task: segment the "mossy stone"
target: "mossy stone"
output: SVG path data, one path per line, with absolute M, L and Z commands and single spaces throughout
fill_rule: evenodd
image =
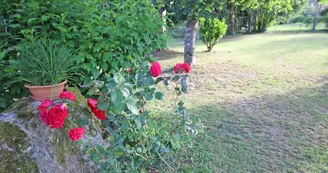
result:
M 30 158 L 27 152 L 29 145 L 26 134 L 16 126 L 7 122 L 1 122 L 0 125 L 0 173 L 11 173 L 16 172 L 23 173 L 27 172 L 31 173 L 35 173 L 39 172 L 36 164 L 32 158 Z

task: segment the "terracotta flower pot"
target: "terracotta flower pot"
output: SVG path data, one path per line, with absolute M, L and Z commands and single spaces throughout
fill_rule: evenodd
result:
M 43 101 L 47 99 L 54 100 L 59 99 L 60 93 L 62 93 L 64 91 L 64 87 L 67 82 L 67 80 L 66 80 L 63 82 L 55 85 L 39 86 L 33 86 L 25 84 L 25 87 L 29 89 L 31 93 L 31 98 L 36 101 Z

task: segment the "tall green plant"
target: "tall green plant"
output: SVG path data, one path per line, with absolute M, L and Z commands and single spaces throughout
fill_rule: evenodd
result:
M 67 79 L 72 80 L 76 80 L 76 78 L 79 73 L 80 67 L 76 65 L 76 51 L 59 42 L 51 40 L 37 40 L 39 41 L 29 42 L 20 46 L 18 49 L 20 53 L 18 60 L 12 60 L 8 68 L 14 72 L 10 75 L 14 75 L 17 79 L 22 80 L 30 84 L 35 85 L 50 85 L 57 84 Z
M 221 22 L 219 19 L 215 18 L 210 18 L 208 19 L 204 18 L 200 18 L 199 23 L 200 21 L 200 37 L 207 47 L 208 51 L 211 51 L 213 48 L 218 42 L 225 34 L 227 30 L 227 26 L 224 19 Z

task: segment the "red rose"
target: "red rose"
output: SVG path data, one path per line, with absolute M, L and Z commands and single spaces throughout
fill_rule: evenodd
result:
M 56 105 L 50 109 L 48 113 L 48 122 L 50 126 L 50 128 L 61 128 L 63 125 L 65 121 L 65 119 L 68 115 L 68 112 L 66 107 L 62 105 Z
M 85 131 L 83 127 L 79 128 L 75 128 L 71 129 L 70 130 L 68 134 L 69 138 L 73 141 L 75 141 L 79 140 L 83 137 L 84 133 L 84 131 Z
M 189 73 L 191 69 L 189 64 L 187 63 L 183 63 L 182 65 L 184 69 L 185 74 L 186 73 Z
M 177 73 L 183 72 L 188 73 L 190 72 L 190 68 L 191 69 L 189 64 L 187 63 L 185 63 L 181 64 L 179 63 L 175 65 L 174 68 L 174 72 Z
M 96 109 L 92 110 L 92 111 L 99 120 L 105 120 L 106 118 L 105 111 L 103 110 Z
M 88 105 L 90 109 L 99 120 L 104 120 L 106 119 L 106 115 L 104 110 L 99 110 L 97 107 L 97 102 L 99 101 L 95 100 L 94 100 L 90 98 L 88 100 Z
M 158 77 L 161 73 L 161 68 L 159 63 L 157 62 L 153 62 L 150 68 L 150 72 L 151 76 L 156 77 Z
M 38 108 L 40 110 L 45 109 L 51 105 L 52 103 L 49 99 L 45 99 L 47 100 L 44 100 Z
M 174 66 L 174 71 L 175 73 L 179 73 L 179 71 L 182 67 L 182 64 L 179 64 L 179 63 Z
M 45 123 L 43 124 L 49 125 L 48 118 L 48 111 L 45 109 L 40 109 L 40 119 Z
M 60 98 L 66 98 L 72 101 L 75 101 L 76 100 L 76 96 L 72 93 L 68 91 L 65 91 L 60 94 Z

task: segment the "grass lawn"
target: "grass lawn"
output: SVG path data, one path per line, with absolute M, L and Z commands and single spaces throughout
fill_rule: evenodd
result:
M 268 33 L 283 32 L 302 32 L 306 31 L 307 32 L 311 32 L 313 25 L 314 24 L 306 24 L 300 23 L 296 23 L 294 24 L 288 24 L 278 25 L 270 26 L 267 31 Z M 317 26 L 317 30 L 325 30 L 326 28 L 325 24 L 323 23 L 319 23 Z
M 303 33 L 301 34 L 263 34 L 228 37 L 224 39 L 210 52 L 203 52 L 207 49 L 201 42 L 197 42 L 197 64 L 193 68 L 189 80 L 190 90 L 189 94 L 182 96 L 191 115 L 195 118 L 200 118 L 205 126 L 205 133 L 199 136 L 191 152 L 187 153 L 182 162 L 177 164 L 178 172 L 294 172 L 328 172 L 328 33 Z M 183 39 L 172 41 L 168 50 L 156 53 L 155 55 L 164 68 L 168 69 L 183 61 Z M 163 105 L 169 105 L 174 96 L 171 92 L 173 88 L 167 89 L 161 86 L 165 94 L 164 102 L 155 102 L 149 105 L 163 116 L 171 117 L 165 113 L 169 108 Z

